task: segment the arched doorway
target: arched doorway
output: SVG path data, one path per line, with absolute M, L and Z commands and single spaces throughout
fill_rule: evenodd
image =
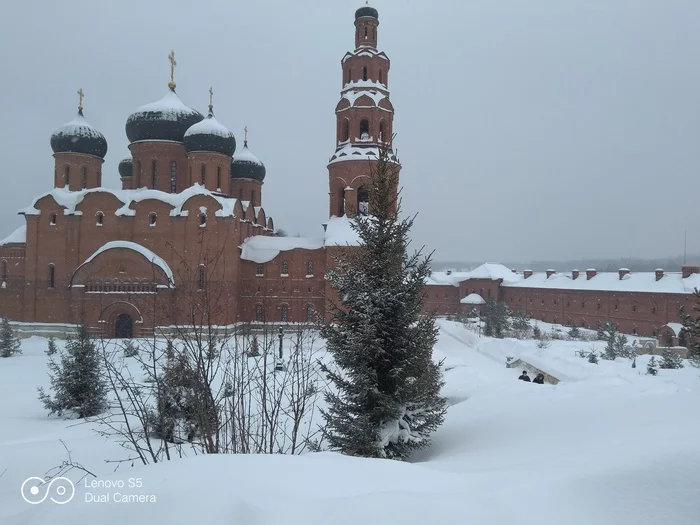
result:
M 121 314 L 117 316 L 115 323 L 115 338 L 122 339 L 127 339 L 133 337 L 133 320 L 130 314 Z

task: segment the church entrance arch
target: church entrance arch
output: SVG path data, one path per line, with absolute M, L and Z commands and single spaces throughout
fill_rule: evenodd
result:
M 128 339 L 133 337 L 133 319 L 131 315 L 124 313 L 117 315 L 115 321 L 114 330 L 114 334 L 115 338 L 122 339 Z

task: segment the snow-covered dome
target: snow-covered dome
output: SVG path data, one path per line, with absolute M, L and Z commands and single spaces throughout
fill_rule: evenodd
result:
M 236 143 L 234 135 L 214 117 L 211 105 L 209 112 L 206 118 L 192 125 L 184 134 L 184 142 L 187 152 L 202 151 L 219 153 L 233 157 L 236 147 Z
M 52 135 L 50 141 L 51 147 L 54 153 L 78 153 L 96 156 L 101 158 L 105 157 L 107 150 L 107 142 L 104 136 L 96 129 L 86 122 L 80 107 L 78 113 L 74 119 L 57 129 Z
M 231 177 L 235 179 L 253 179 L 261 182 L 265 179 L 266 171 L 264 164 L 248 149 L 247 140 L 244 143 L 243 149 L 235 153 L 232 162 L 232 166 Z
M 119 164 L 118 169 L 121 177 L 131 177 L 132 173 L 133 163 L 132 158 L 129 157 L 122 160 Z
M 378 12 L 376 9 L 369 6 L 364 6 L 356 10 L 355 17 L 356 20 L 362 17 L 370 17 L 378 19 Z
M 201 121 L 204 117 L 197 111 L 186 106 L 180 99 L 172 87 L 165 96 L 158 101 L 142 106 L 134 113 L 128 117 L 126 124 L 126 133 L 130 142 L 149 140 L 164 140 L 182 142 L 185 132 L 194 124 Z
M 479 294 L 475 293 L 471 293 L 464 298 L 459 302 L 463 304 L 478 305 L 482 305 L 486 303 L 486 301 Z

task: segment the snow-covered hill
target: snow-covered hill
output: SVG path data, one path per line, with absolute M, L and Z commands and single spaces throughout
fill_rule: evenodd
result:
M 638 525 L 647 524 L 697 525 L 700 521 L 700 417 L 700 370 L 686 366 L 680 370 L 661 370 L 656 377 L 645 375 L 647 357 L 640 357 L 634 370 L 626 360 L 593 364 L 574 356 L 575 349 L 588 349 L 592 343 L 554 341 L 548 349 L 538 349 L 534 342 L 480 338 L 459 324 L 443 321 L 435 357 L 446 361 L 446 393 L 451 403 L 445 424 L 436 434 L 432 448 L 415 455 L 412 463 L 349 458 L 328 452 L 301 456 L 203 456 L 143 467 L 107 464 L 103 460 L 124 456 L 116 444 L 103 441 L 90 427 L 47 417 L 36 397 L 36 386 L 47 384 L 43 339 L 33 338 L 24 342 L 24 355 L 0 361 L 0 474 L 0 521 L 3 525 L 190 524 L 312 525 L 319 524 L 437 524 Z M 65 505 L 24 503 L 19 492 L 23 479 L 41 475 L 66 457 L 60 438 L 72 452 L 73 458 L 97 474 L 101 482 L 124 483 L 125 488 L 89 488 L 79 483 L 74 500 Z M 519 357 L 562 379 L 557 386 L 518 382 L 519 370 L 505 368 L 505 356 Z M 141 502 L 114 502 L 125 494 L 140 496 Z M 109 493 L 110 503 L 88 501 Z

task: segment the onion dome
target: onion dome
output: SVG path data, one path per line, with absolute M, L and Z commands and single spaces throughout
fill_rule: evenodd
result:
M 174 87 L 171 87 L 167 94 L 160 100 L 140 107 L 127 120 L 125 128 L 127 136 L 130 142 L 153 140 L 162 140 L 182 142 L 185 132 L 194 124 L 201 121 L 203 117 L 199 112 L 186 106 L 180 99 L 176 93 Z
M 107 151 L 107 143 L 105 137 L 96 129 L 87 123 L 83 115 L 82 106 L 79 106 L 78 113 L 74 119 L 57 129 L 52 135 L 50 141 L 51 147 L 54 153 L 77 153 L 96 156 L 103 159 Z
M 236 143 L 234 135 L 215 118 L 213 114 L 213 107 L 210 103 L 209 108 L 209 113 L 205 119 L 191 126 L 184 134 L 184 143 L 187 153 L 199 151 L 220 153 L 229 156 L 233 156 L 236 148 Z
M 356 10 L 355 16 L 356 20 L 363 17 L 370 17 L 378 19 L 378 11 L 374 8 L 370 7 L 367 5 Z
M 132 158 L 129 157 L 122 160 L 119 164 L 118 169 L 121 177 L 132 177 L 132 169 L 133 165 Z
M 253 179 L 263 183 L 266 173 L 266 169 L 264 165 L 248 148 L 247 139 L 244 142 L 243 149 L 235 153 L 233 157 L 231 175 L 232 179 Z

